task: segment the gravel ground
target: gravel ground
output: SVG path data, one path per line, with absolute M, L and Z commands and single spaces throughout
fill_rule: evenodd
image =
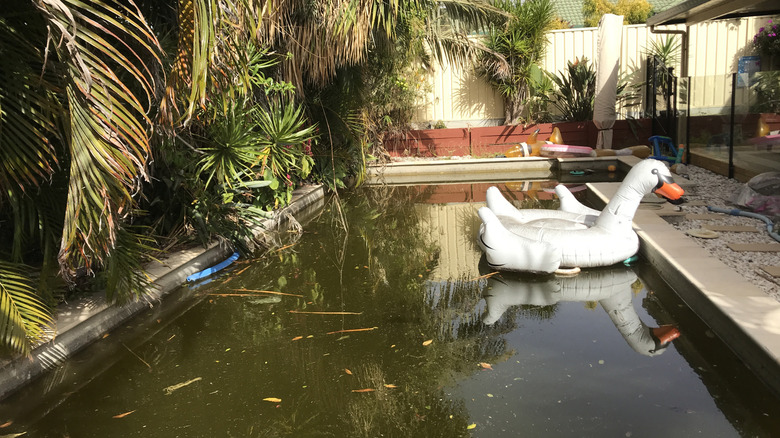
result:
M 684 232 L 702 228 L 707 225 L 752 226 L 760 232 L 717 232 L 718 237 L 710 239 L 689 236 L 715 257 L 734 269 L 749 281 L 762 289 L 769 295 L 780 301 L 780 279 L 771 276 L 759 267 L 764 266 L 780 266 L 780 252 L 741 252 L 730 249 L 726 244 L 733 243 L 779 243 L 768 234 L 766 224 L 760 220 L 748 217 L 723 214 L 721 218 L 714 220 L 705 220 L 685 219 L 681 217 L 672 217 L 666 218 L 675 228 Z M 682 205 L 682 210 L 689 213 L 700 214 L 710 213 L 706 206 L 726 208 L 740 208 L 729 201 L 742 189 L 744 184 L 695 166 L 687 166 L 688 177 L 695 186 L 685 197 L 688 202 L 695 204 L 698 200 L 702 205 Z

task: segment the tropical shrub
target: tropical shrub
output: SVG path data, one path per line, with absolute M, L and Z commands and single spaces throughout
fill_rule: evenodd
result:
M 553 19 L 553 8 L 551 0 L 530 0 L 523 2 L 517 2 L 510 0 L 499 0 L 494 4 L 511 15 L 506 24 L 494 24 L 489 29 L 486 45 L 490 50 L 481 57 L 476 69 L 477 74 L 487 79 L 493 88 L 499 91 L 504 98 L 505 124 L 517 124 L 522 116 L 528 95 L 532 69 L 543 57 L 546 44 L 545 32 L 549 29 Z M 496 54 L 500 55 L 501 59 L 497 59 Z
M 755 78 L 751 85 L 751 89 L 755 94 L 755 104 L 751 106 L 751 111 L 762 113 L 780 113 L 780 71 L 766 71 L 757 73 Z
M 557 75 L 549 75 L 557 87 L 552 99 L 553 104 L 564 121 L 584 121 L 591 120 L 593 115 L 596 75 L 595 71 L 586 58 L 579 59 L 575 58 L 575 62 L 569 61 L 567 65 L 567 70 Z

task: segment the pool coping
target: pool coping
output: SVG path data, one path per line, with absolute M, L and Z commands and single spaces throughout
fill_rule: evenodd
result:
M 606 170 L 610 164 L 616 164 L 618 157 L 605 157 L 564 158 L 558 159 L 539 157 L 511 158 L 458 158 L 431 160 L 398 161 L 370 166 L 367 170 L 367 185 L 386 185 L 439 184 L 493 181 L 500 179 L 508 181 L 519 180 L 535 180 L 549 179 L 553 172 L 589 169 Z
M 188 276 L 225 260 L 234 250 L 223 241 L 214 241 L 205 247 L 199 246 L 176 251 L 149 264 L 145 267 L 154 288 L 148 295 L 120 306 L 107 303 L 104 291 L 98 291 L 58 306 L 54 316 L 57 333 L 55 338 L 33 349 L 29 357 L 18 357 L 0 364 L 0 400 L 4 399 L 53 368 L 82 349 L 102 338 L 108 333 L 145 309 L 156 305 L 177 288 L 185 283 Z M 277 229 L 292 217 L 296 219 L 324 205 L 325 189 L 320 185 L 308 185 L 295 190 L 290 205 L 274 213 L 272 218 L 263 221 L 262 225 L 254 228 L 255 235 L 259 236 Z

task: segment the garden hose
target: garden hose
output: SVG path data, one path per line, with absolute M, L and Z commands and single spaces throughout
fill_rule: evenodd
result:
M 708 210 L 715 212 L 728 214 L 736 216 L 744 216 L 753 218 L 761 220 L 765 222 L 767 226 L 767 230 L 770 236 L 776 240 L 780 242 L 780 234 L 774 232 L 774 223 L 767 216 L 756 213 L 743 211 L 738 209 L 730 209 L 708 206 Z

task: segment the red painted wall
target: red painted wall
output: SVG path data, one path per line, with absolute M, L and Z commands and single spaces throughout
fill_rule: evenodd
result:
M 598 133 L 593 122 L 561 122 L 563 123 L 506 126 L 440 129 L 416 130 L 408 132 L 405 136 L 385 142 L 385 146 L 390 156 L 414 156 L 425 157 L 448 156 L 462 156 L 469 155 L 477 157 L 493 156 L 504 153 L 513 145 L 526 141 L 533 132 L 538 129 L 537 139 L 543 141 L 548 139 L 554 128 L 558 126 L 565 144 L 595 147 Z M 650 119 L 627 121 L 618 119 L 613 129 L 613 148 L 617 149 L 642 144 L 648 145 L 647 139 L 650 135 Z

